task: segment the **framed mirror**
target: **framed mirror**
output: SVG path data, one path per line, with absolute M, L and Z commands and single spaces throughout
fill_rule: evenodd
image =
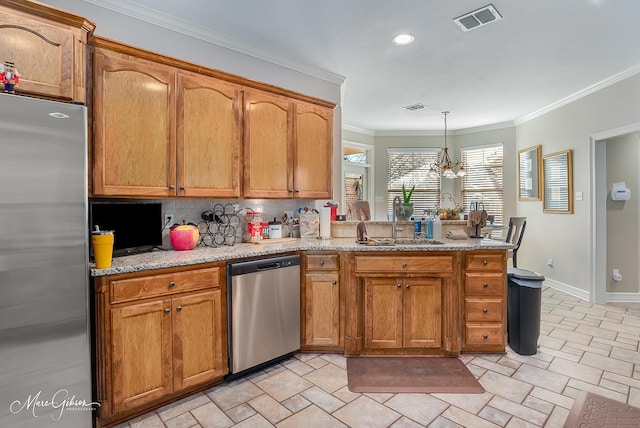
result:
M 543 156 L 543 212 L 548 213 L 573 213 L 573 197 L 572 174 L 572 150 L 568 150 Z
M 541 145 L 523 149 L 518 152 L 518 199 L 521 201 L 537 201 L 541 200 L 541 181 L 540 177 L 541 163 Z

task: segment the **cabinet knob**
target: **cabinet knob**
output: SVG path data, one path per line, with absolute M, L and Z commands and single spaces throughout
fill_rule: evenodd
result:
M 334 279 L 332 282 L 332 285 L 336 285 L 337 283 L 336 279 L 335 281 Z
M 164 310 L 165 314 L 168 314 L 172 311 L 168 308 L 165 308 Z
M 170 190 L 175 190 L 175 185 L 171 185 L 169 186 Z
M 325 260 L 321 260 L 320 263 L 321 266 L 323 266 L 325 262 L 323 261 Z
M 397 286 L 397 288 L 401 288 L 401 284 L 398 283 Z
M 300 191 L 301 190 L 296 190 L 298 189 L 294 190 L 294 193 L 299 193 Z
M 175 287 L 176 283 L 174 281 L 170 281 L 168 285 L 172 288 Z
M 182 310 L 182 306 L 177 306 L 176 309 L 177 312 L 181 312 Z
M 180 190 L 184 190 L 183 191 L 186 189 L 185 186 L 180 186 Z
M 488 283 L 484 283 L 483 286 L 485 288 L 489 287 L 488 286 Z
M 488 265 L 488 260 L 484 260 L 483 263 L 483 265 L 486 265 L 484 266 Z
M 290 193 L 294 193 L 294 189 L 288 189 L 289 194 Z
M 407 267 L 407 262 L 403 262 L 402 267 Z
M 483 334 L 483 339 L 488 339 L 488 335 L 487 334 Z
M 486 313 L 484 314 L 488 313 L 488 309 L 484 308 L 483 311 L 483 313 Z
M 406 287 L 407 289 L 410 288 L 410 284 L 406 284 Z

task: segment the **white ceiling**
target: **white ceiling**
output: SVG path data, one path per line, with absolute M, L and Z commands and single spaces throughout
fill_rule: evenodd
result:
M 118 9 L 152 14 L 155 22 L 173 28 L 190 26 L 227 46 L 253 52 L 285 65 L 329 79 L 344 75 L 342 123 L 373 131 L 401 131 L 442 130 L 442 110 L 450 110 L 448 128 L 454 130 L 518 121 L 540 110 L 622 75 L 640 71 L 640 0 L 496 0 L 491 2 L 504 19 L 469 32 L 464 32 L 451 20 L 488 4 L 485 0 L 180 0 L 117 0 Z M 417 39 L 410 46 L 394 46 L 390 39 L 400 32 L 412 32 Z M 401 107 L 415 103 L 427 104 L 428 109 L 409 113 Z

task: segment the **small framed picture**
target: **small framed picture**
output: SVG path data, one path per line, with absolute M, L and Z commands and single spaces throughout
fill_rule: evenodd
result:
M 543 156 L 543 176 L 544 180 L 543 203 L 543 212 L 548 213 L 573 213 L 573 195 L 572 172 L 572 150 L 568 150 Z
M 518 151 L 518 199 L 521 201 L 537 201 L 541 200 L 541 181 L 540 177 L 541 163 L 541 145 L 528 148 Z

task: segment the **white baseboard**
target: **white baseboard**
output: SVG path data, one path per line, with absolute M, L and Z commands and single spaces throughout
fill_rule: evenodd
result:
M 546 278 L 543 285 L 545 285 L 586 301 L 590 301 L 590 292 L 552 279 Z M 640 302 L 640 293 L 622 292 L 606 292 L 606 303 L 621 303 Z

